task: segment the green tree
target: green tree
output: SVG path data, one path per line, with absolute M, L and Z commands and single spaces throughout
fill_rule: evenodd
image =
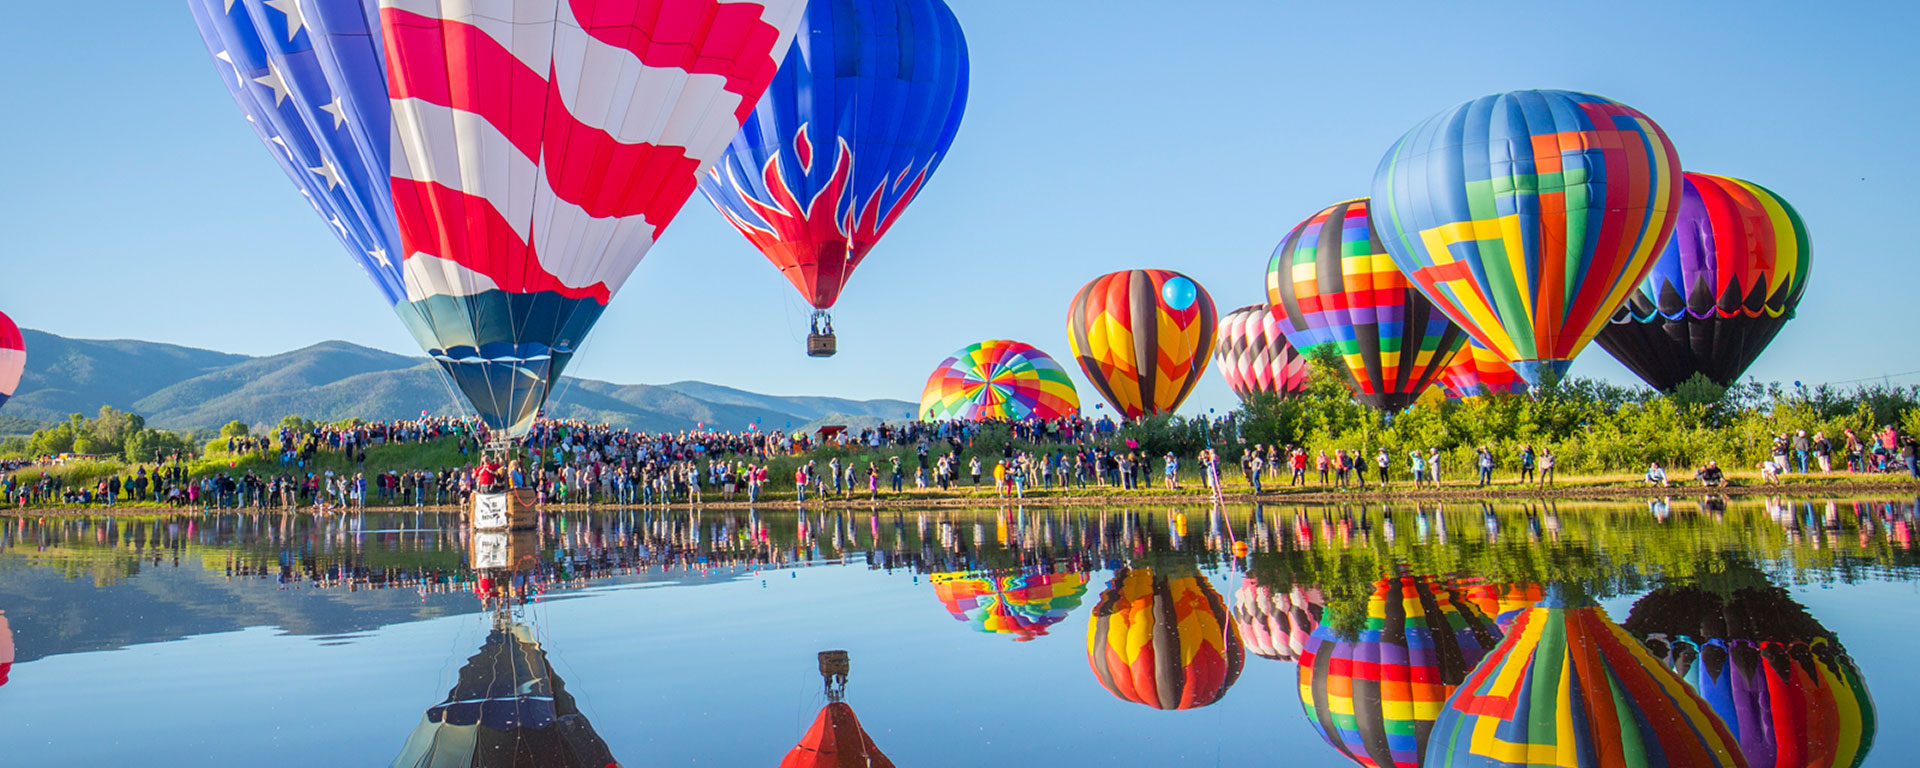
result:
M 249 435 L 251 431 L 249 425 L 240 420 L 233 420 L 224 425 L 219 432 L 219 438 L 234 438 L 245 437 Z

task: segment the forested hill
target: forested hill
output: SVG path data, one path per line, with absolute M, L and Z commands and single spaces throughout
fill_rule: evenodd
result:
M 289 414 L 327 421 L 356 417 L 373 420 L 456 413 L 449 390 L 430 361 L 333 340 L 273 356 L 254 357 L 145 341 L 71 339 L 33 330 L 23 330 L 28 353 L 27 367 L 15 397 L 0 409 L 0 435 L 23 434 L 78 413 L 93 415 L 104 405 L 144 415 L 149 426 L 178 430 L 217 427 L 235 419 L 252 424 L 272 424 Z M 678 430 L 702 423 L 721 429 L 744 429 L 750 422 L 768 430 L 831 423 L 861 424 L 904 418 L 916 405 L 902 400 L 851 400 L 825 397 L 765 395 L 699 382 L 630 386 L 568 377 L 558 389 L 553 416 L 579 418 L 650 431 Z

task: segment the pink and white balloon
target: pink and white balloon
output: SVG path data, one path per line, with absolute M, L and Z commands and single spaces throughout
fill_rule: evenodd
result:
M 1286 339 L 1280 329 L 1284 319 L 1276 309 L 1264 303 L 1240 308 L 1222 317 L 1218 324 L 1215 362 L 1231 389 L 1244 401 L 1261 392 L 1285 397 L 1299 394 L 1307 388 L 1308 362 Z

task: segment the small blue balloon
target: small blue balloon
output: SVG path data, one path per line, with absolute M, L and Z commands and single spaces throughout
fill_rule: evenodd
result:
M 1197 297 L 1197 286 L 1190 279 L 1183 276 L 1179 276 L 1167 281 L 1162 287 L 1162 296 L 1167 305 L 1175 311 L 1184 311 L 1193 305 Z

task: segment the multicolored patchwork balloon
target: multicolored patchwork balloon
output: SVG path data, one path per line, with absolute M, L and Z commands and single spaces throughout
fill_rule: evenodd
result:
M 1461 399 L 1492 394 L 1525 394 L 1528 390 L 1527 383 L 1496 353 L 1471 340 L 1455 357 L 1442 373 L 1437 382 L 1448 398 Z
M 841 0 L 810 3 L 778 74 L 720 160 L 699 185 L 727 220 L 772 262 L 812 306 L 823 311 L 833 306 L 854 270 L 910 204 L 943 159 L 958 132 L 969 88 L 969 52 L 958 20 L 943 0 Z
M 1007 340 L 988 340 L 962 348 L 940 364 L 928 378 L 921 397 L 920 418 L 926 421 L 958 419 L 981 421 L 1010 421 L 1063 418 L 1078 415 L 1080 406 L 1077 391 L 1068 373 L 1052 357 L 1026 343 Z
M 0 313 L 0 407 L 4 405 L 16 391 L 24 370 L 26 355 L 23 335 L 13 320 L 4 313 Z
M 1267 271 L 1267 294 L 1289 343 L 1308 355 L 1320 345 L 1331 345 L 1342 357 L 1354 379 L 1356 400 L 1389 413 L 1409 406 L 1433 382 L 1467 338 L 1432 301 L 1411 285 L 1391 258 L 1369 220 L 1369 202 L 1364 198 L 1338 203 L 1316 213 L 1292 229 L 1273 252 Z
M 1206 706 L 1221 699 L 1243 669 L 1244 655 L 1238 630 L 1229 619 L 1226 603 L 1198 571 L 1189 567 L 1168 575 L 1145 567 L 1118 570 L 1093 610 L 1088 629 L 1088 660 L 1100 684 L 1118 698 L 1159 709 L 1188 709 Z
M 1863 764 L 1877 733 L 1877 712 L 1860 671 L 1838 640 L 1782 588 L 1768 584 L 1720 593 L 1692 586 L 1662 586 L 1637 601 L 1623 626 L 1646 645 L 1648 652 L 1689 683 L 1728 727 L 1752 768 L 1846 768 Z
M 1648 276 L 1596 338 L 1596 342 L 1652 386 L 1667 391 L 1699 372 L 1724 387 L 1735 383 L 1793 315 L 1807 284 L 1810 266 L 1810 244 L 1804 220 L 1784 199 L 1758 184 L 1728 177 L 1686 172 L 1675 231 Z
M 1313 634 L 1299 658 L 1299 691 L 1306 715 L 1326 742 L 1356 763 L 1372 768 L 1417 767 L 1435 718 L 1445 700 L 1500 638 L 1499 629 L 1441 580 L 1415 576 L 1401 576 L 1378 580 L 1367 604 L 1367 618 L 1357 638 L 1342 638 L 1331 610 Z
M 1087 377 L 1121 417 L 1134 418 L 1172 412 L 1183 402 L 1204 372 L 1214 344 L 1217 318 L 1211 296 L 1191 278 L 1170 270 L 1147 269 L 1109 273 L 1090 282 L 1076 294 L 1069 311 L 1068 328 L 1073 354 Z
M 1677 153 L 1660 127 L 1637 110 L 1597 95 L 1555 90 L 1509 92 L 1475 99 L 1440 113 L 1409 130 L 1383 157 L 1373 181 L 1374 220 L 1395 261 L 1414 283 L 1477 341 L 1498 353 L 1532 386 L 1556 380 L 1644 278 L 1671 231 L 1680 199 L 1680 166 Z
M 1026 574 L 997 575 L 989 572 L 952 572 L 935 574 L 931 578 L 937 597 L 955 619 L 967 623 L 980 632 L 1010 634 L 1017 641 L 1023 642 L 1048 634 L 1048 628 L 1065 619 L 1081 602 L 1086 592 L 1088 580 L 1084 574 L 1035 572 Z
M 1288 590 L 1276 591 L 1248 576 L 1234 593 L 1231 614 L 1249 651 L 1264 658 L 1285 661 L 1296 659 L 1304 650 L 1311 634 L 1320 624 L 1325 605 L 1324 597 L 1317 588 L 1295 586 Z
M 1510 631 L 1515 621 L 1544 597 L 1544 590 L 1539 584 L 1523 583 L 1501 585 L 1481 582 L 1477 579 L 1456 580 L 1454 586 L 1468 603 L 1472 604 L 1483 614 L 1492 618 L 1503 634 Z
M 1653 657 L 1593 601 L 1550 588 L 1541 602 L 1521 616 L 1503 642 L 1479 664 L 1438 715 L 1424 751 L 1425 768 L 1540 766 L 1645 766 L 1649 768 L 1745 768 L 1747 764 L 1726 727 L 1691 688 Z
M 1215 361 L 1230 388 L 1245 402 L 1259 393 L 1285 397 L 1305 392 L 1309 366 L 1306 358 L 1287 341 L 1282 330 L 1283 319 L 1264 303 L 1236 309 L 1220 319 L 1216 342 Z

